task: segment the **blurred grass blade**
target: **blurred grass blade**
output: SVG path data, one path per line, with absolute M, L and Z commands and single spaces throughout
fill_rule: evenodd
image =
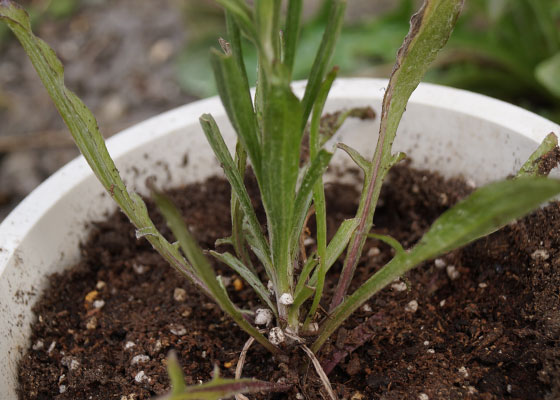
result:
M 330 63 L 342 26 L 346 9 L 347 0 L 331 0 L 329 16 L 320 45 L 311 70 L 302 102 L 303 108 L 302 129 L 304 128 L 310 115 Z
M 246 76 L 235 58 L 232 54 L 223 54 L 214 49 L 211 53 L 211 61 L 220 97 L 230 120 L 237 134 L 238 139 L 242 142 L 250 158 L 256 177 L 260 182 L 261 176 L 261 146 L 257 131 L 257 124 L 256 117 L 246 79 Z
M 387 173 L 395 159 L 392 154 L 392 145 L 394 141 L 397 129 L 411 94 L 416 88 L 432 62 L 448 40 L 455 25 L 463 5 L 463 0 L 425 0 L 421 8 L 411 19 L 409 32 L 397 54 L 397 59 L 383 99 L 379 135 L 370 170 L 366 175 L 370 179 L 365 182 L 357 215 L 360 220 L 360 224 L 351 241 L 344 265 L 343 270 L 330 306 L 331 311 L 342 302 L 352 280 L 357 263 L 366 239 L 365 233 L 371 229 L 375 209 L 383 181 Z
M 301 18 L 303 6 L 303 0 L 289 0 L 287 13 L 286 24 L 284 34 L 284 40 L 285 44 L 284 51 L 284 59 L 283 61 L 288 70 L 289 78 L 291 81 L 292 76 L 297 46 L 301 28 Z
M 498 230 L 509 222 L 525 215 L 546 201 L 560 193 L 560 180 L 522 177 L 517 179 L 502 181 L 488 185 L 477 190 L 467 198 L 441 215 L 433 224 L 417 245 L 407 253 L 398 253 L 391 261 L 375 274 L 333 311 L 330 318 L 322 328 L 320 334 L 312 348 L 316 352 L 346 318 L 376 293 L 392 281 L 420 263 L 462 246 Z
M 149 217 L 146 206 L 141 198 L 135 194 L 130 194 L 127 190 L 112 159 L 108 152 L 94 116 L 81 100 L 64 86 L 64 68 L 54 52 L 45 42 L 33 35 L 27 13 L 18 5 L 8 0 L 1 0 L 0 5 L 0 19 L 4 21 L 19 40 L 68 128 L 81 152 L 95 174 L 104 187 L 137 229 L 152 245 L 174 268 L 187 277 L 209 295 L 208 289 L 195 275 L 192 269 L 176 249 L 158 231 Z
M 155 190 L 152 194 L 157 206 L 164 217 L 170 229 L 180 245 L 187 258 L 195 270 L 197 275 L 206 285 L 211 293 L 213 298 L 222 309 L 226 313 L 244 330 L 253 337 L 266 348 L 273 353 L 278 353 L 279 350 L 273 345 L 253 326 L 245 319 L 240 311 L 231 301 L 227 293 L 220 285 L 218 281 L 214 270 L 184 223 L 181 215 L 177 209 L 167 197 Z
M 250 198 L 244 184 L 243 178 L 240 174 L 236 164 L 231 155 L 225 143 L 217 125 L 213 117 L 209 114 L 205 114 L 200 117 L 200 122 L 207 139 L 213 150 L 215 155 L 222 166 L 225 174 L 232 188 L 232 192 L 236 195 L 240 205 L 247 220 L 249 228 L 255 240 L 254 244 L 259 250 L 261 254 L 270 260 L 270 248 L 262 231 Z M 273 279 L 274 274 L 270 267 L 271 261 L 264 264 L 270 279 Z
M 548 90 L 557 97 L 560 97 L 560 51 L 550 58 L 541 62 L 536 68 L 535 73 L 537 80 Z
M 183 372 L 176 357 L 173 352 L 167 359 L 167 368 L 170 378 L 172 386 L 171 393 L 158 398 L 158 400 L 217 400 L 230 398 L 238 394 L 244 394 L 263 392 L 284 392 L 290 389 L 290 385 L 265 382 L 252 379 L 224 379 L 219 376 L 219 371 L 216 367 L 212 381 L 198 385 L 185 386 Z
M 257 36 L 255 27 L 250 8 L 244 0 L 216 0 L 216 2 L 223 6 L 236 20 L 239 26 L 247 36 L 251 40 L 256 41 L 258 37 Z
M 556 162 L 553 160 L 549 160 L 548 157 L 554 158 L 560 150 L 558 147 L 558 137 L 552 132 L 547 135 L 543 141 L 522 166 L 516 176 L 517 177 L 532 176 L 548 176 L 552 168 L 556 166 Z
M 258 277 L 246 266 L 238 259 L 229 253 L 219 253 L 215 251 L 210 251 L 211 255 L 231 268 L 238 274 L 250 285 L 265 304 L 272 310 L 275 315 L 277 315 L 276 307 L 270 298 L 270 294 Z

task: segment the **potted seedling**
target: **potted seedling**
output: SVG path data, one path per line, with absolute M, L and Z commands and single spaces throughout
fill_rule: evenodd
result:
M 146 238 L 166 261 L 225 312 L 249 337 L 243 355 L 254 341 L 280 359 L 303 353 L 317 372 L 328 398 L 338 398 L 326 374 L 337 364 L 336 356 L 322 354 L 321 350 L 345 320 L 382 289 L 416 266 L 492 233 L 560 193 L 560 181 L 542 176 L 551 171 L 542 164 L 556 149 L 557 139 L 551 134 L 523 166 L 515 178 L 489 184 L 479 189 L 440 216 L 416 244 L 407 250 L 391 236 L 372 232 L 373 218 L 383 182 L 392 167 L 407 156 L 392 149 L 400 121 L 410 97 L 438 52 L 447 42 L 463 5 L 463 0 L 427 0 L 412 18 L 410 30 L 400 50 L 383 98 L 377 144 L 371 158 L 366 158 L 361 151 L 343 143 L 336 144 L 364 174 L 357 215 L 343 221 L 333 234 L 327 235 L 324 176 L 333 154 L 331 139 L 347 117 L 372 115 L 366 108 L 354 108 L 336 115 L 335 123 L 322 124 L 323 109 L 337 73 L 336 69 L 329 70 L 329 61 L 342 25 L 346 1 L 331 0 L 329 19 L 308 80 L 301 98 L 294 94 L 291 78 L 303 4 L 301 0 L 288 0 L 286 14 L 282 14 L 282 1 L 258 1 L 252 6 L 241 0 L 219 0 L 227 16 L 227 37 L 210 53 L 220 98 L 237 137 L 234 155 L 230 152 L 214 116 L 205 112 L 200 118 L 201 127 L 231 187 L 231 236 L 221 239 L 217 245 L 230 245 L 231 251 L 201 250 L 177 209 L 155 182 L 148 183 L 153 198 L 177 242 L 171 242 L 156 228 L 141 197 L 127 189 L 106 147 L 92 114 L 78 98 L 64 86 L 62 65 L 50 48 L 32 33 L 26 12 L 10 0 L 1 0 L 0 16 L 21 42 L 90 167 L 111 197 L 135 226 L 137 238 Z M 288 384 L 241 379 L 243 360 L 242 355 L 234 379 L 220 379 L 217 372 L 212 382 L 199 386 L 186 386 L 176 361 L 171 357 L 168 362 L 172 388 L 169 399 L 215 399 L 252 392 L 289 390 Z M 372 237 L 394 248 L 394 255 L 389 262 L 370 276 L 355 290 L 349 291 L 366 240 Z M 253 289 L 262 304 L 253 311 L 233 302 L 221 277 L 216 274 L 209 257 L 230 268 Z M 258 80 L 254 95 L 250 90 L 242 54 L 241 36 L 246 37 L 258 52 Z M 265 228 L 260 222 L 245 181 L 249 166 L 255 178 L 266 217 Z M 315 251 L 308 255 L 300 250 L 309 215 L 313 213 L 316 225 Z M 343 260 L 338 283 L 329 298 L 325 298 L 325 282 L 327 275 L 340 256 Z

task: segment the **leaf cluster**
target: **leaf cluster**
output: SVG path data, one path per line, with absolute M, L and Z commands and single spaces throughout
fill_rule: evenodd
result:
M 373 217 L 382 184 L 390 168 L 406 156 L 392 151 L 392 144 L 409 98 L 450 36 L 463 5 L 463 0 L 427 0 L 411 19 L 410 28 L 399 51 L 383 100 L 379 135 L 373 158 L 367 159 L 357 150 L 343 144 L 337 144 L 365 173 L 357 216 L 343 222 L 332 235 L 327 235 L 326 210 L 323 177 L 332 156 L 329 140 L 347 117 L 363 114 L 363 110 L 345 110 L 327 130 L 321 123 L 321 116 L 338 69 L 330 69 L 331 58 L 342 26 L 346 4 L 345 0 L 330 0 L 325 11 L 328 16 L 319 48 L 315 55 L 305 92 L 301 100 L 292 92 L 291 85 L 301 28 L 302 0 L 287 0 L 285 15 L 282 0 L 258 1 L 251 7 L 243 0 L 216 0 L 226 9 L 227 37 L 219 41 L 221 48 L 211 50 L 211 61 L 220 97 L 238 139 L 234 153 L 228 148 L 212 115 L 206 113 L 200 117 L 201 127 L 232 188 L 231 208 L 232 234 L 218 243 L 231 245 L 231 252 L 209 254 L 230 268 L 250 285 L 274 318 L 274 332 L 281 332 L 284 341 L 255 327 L 254 312 L 233 303 L 220 277 L 216 275 L 208 256 L 199 246 L 178 211 L 165 195 L 152 186 L 154 199 L 178 242 L 169 243 L 151 221 L 142 198 L 126 188 L 108 152 L 93 116 L 80 99 L 65 87 L 62 65 L 50 47 L 32 33 L 27 13 L 9 0 L 0 0 L 0 16 L 21 42 L 85 158 L 100 181 L 137 229 L 170 264 L 213 300 L 244 330 L 272 353 L 280 353 L 291 347 L 300 347 L 313 358 L 333 333 L 352 313 L 391 281 L 423 262 L 489 234 L 560 193 L 560 181 L 540 177 L 542 156 L 556 149 L 557 139 L 550 136 L 524 166 L 518 178 L 495 183 L 479 189 L 440 217 L 415 247 L 406 250 L 392 238 L 371 233 Z M 349 290 L 366 238 L 372 235 L 395 247 L 395 257 L 350 294 Z M 216 379 L 206 386 L 193 389 L 182 386 L 173 363 L 171 373 L 175 388 L 170 398 L 176 399 L 225 397 L 239 390 L 274 390 L 262 383 Z M 326 274 L 343 253 L 345 262 L 326 319 L 318 313 L 319 306 L 326 303 L 323 293 Z M 266 227 L 261 226 L 244 182 L 249 165 L 256 177 L 266 216 Z M 242 43 L 243 36 L 256 48 L 258 82 L 254 94 L 250 90 Z M 300 250 L 307 220 L 313 212 L 316 220 L 316 250 L 309 256 Z M 313 332 L 313 342 L 309 351 L 302 336 L 301 331 Z M 309 148 L 309 157 L 302 156 L 304 144 Z

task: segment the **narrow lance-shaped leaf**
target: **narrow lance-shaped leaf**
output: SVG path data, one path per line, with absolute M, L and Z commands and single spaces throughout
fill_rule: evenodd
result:
M 397 59 L 383 100 L 379 136 L 368 176 L 369 180 L 365 182 L 357 215 L 360 220 L 360 224 L 350 244 L 342 274 L 334 294 L 330 309 L 332 310 L 342 302 L 350 284 L 360 255 L 366 239 L 365 233 L 371 229 L 375 209 L 382 183 L 388 171 L 395 159 L 390 151 L 403 113 L 410 96 L 415 89 L 440 50 L 446 43 L 450 36 L 463 5 L 463 0 L 425 0 L 420 10 L 411 19 L 410 30 L 397 54 Z
M 255 273 L 252 271 L 239 260 L 229 253 L 219 253 L 214 251 L 210 251 L 210 254 L 220 261 L 226 264 L 242 277 L 255 291 L 265 305 L 272 310 L 275 315 L 277 315 L 277 311 L 275 306 L 271 299 L 268 291 Z
M 284 59 L 283 61 L 288 71 L 288 75 L 291 80 L 294 65 L 296 50 L 300 32 L 301 21 L 301 17 L 303 6 L 303 0 L 289 0 L 287 13 L 286 26 L 284 32 L 284 41 L 285 45 L 284 52 Z
M 304 329 L 311 322 L 315 315 L 317 308 L 322 297 L 326 273 L 327 228 L 326 213 L 326 203 L 322 175 L 313 186 L 313 202 L 315 207 L 315 211 L 317 231 L 317 253 L 319 260 L 318 279 L 312 304 L 304 323 Z M 310 130 L 310 137 L 309 144 L 311 161 L 315 160 L 320 149 L 319 132 L 321 118 L 328 95 L 338 72 L 338 68 L 334 68 L 327 76 L 320 89 L 313 109 Z
M 209 382 L 198 385 L 186 386 L 184 383 L 184 377 L 176 356 L 173 355 L 167 358 L 167 368 L 172 384 L 172 389 L 170 394 L 158 398 L 158 400 L 217 400 L 230 398 L 238 394 L 246 394 L 262 392 L 284 392 L 290 389 L 290 385 L 266 382 L 252 379 L 233 379 L 221 378 L 219 375 L 219 370 L 215 367 L 213 379 Z
M 311 69 L 302 102 L 303 108 L 302 129 L 304 128 L 311 112 L 330 63 L 342 26 L 346 9 L 347 0 L 331 0 L 329 15 L 320 46 Z
M 160 211 L 164 217 L 168 225 L 197 274 L 206 285 L 211 293 L 213 298 L 220 307 L 226 313 L 244 330 L 253 337 L 266 348 L 273 353 L 277 353 L 280 351 L 273 345 L 253 326 L 246 320 L 242 314 L 229 298 L 226 291 L 221 286 L 217 279 L 215 272 L 183 221 L 181 215 L 177 209 L 167 197 L 160 193 L 154 191 L 152 195 Z
M 438 218 L 416 246 L 407 253 L 399 252 L 391 261 L 375 274 L 332 312 L 331 317 L 322 328 L 319 336 L 311 349 L 318 351 L 325 341 L 351 313 L 357 309 L 376 293 L 392 281 L 420 263 L 467 244 L 497 230 L 516 218 L 520 218 L 543 203 L 560 193 L 560 180 L 522 177 L 517 179 L 497 182 L 479 189 Z
M 235 18 L 237 22 L 240 27 L 250 40 L 255 42 L 258 38 L 256 32 L 255 26 L 252 17 L 250 8 L 244 0 L 216 0 L 216 2 L 220 4 Z
M 223 169 L 230 185 L 238 200 L 247 221 L 247 225 L 251 231 L 254 240 L 254 244 L 265 258 L 263 264 L 270 279 L 274 280 L 275 276 L 274 272 L 271 268 L 270 251 L 268 244 L 265 238 L 253 207 L 248 193 L 244 185 L 243 178 L 225 143 L 217 125 L 213 117 L 209 114 L 205 114 L 200 117 L 200 122 L 207 139 Z
M 516 177 L 533 176 L 548 176 L 552 168 L 554 168 L 557 164 L 556 157 L 557 159 L 560 152 L 558 145 L 558 137 L 552 132 L 545 137 L 545 138 L 535 151 L 531 155 L 518 172 Z
M 292 92 L 288 84 L 271 85 L 266 100 L 263 117 L 263 157 L 266 161 L 262 166 L 263 178 L 261 185 L 262 198 L 266 213 L 273 263 L 278 278 L 276 292 L 278 297 L 283 293 L 291 293 L 291 284 L 293 272 L 293 265 L 290 256 L 290 239 L 297 179 L 299 168 L 299 153 L 302 136 L 302 132 L 300 128 L 301 114 L 301 106 L 299 100 Z M 281 317 L 285 317 L 282 308 L 278 310 Z
M 81 100 L 64 85 L 64 68 L 54 52 L 47 44 L 32 33 L 28 14 L 19 5 L 8 0 L 1 0 L 0 5 L 0 19 L 4 21 L 19 40 L 68 128 L 81 152 L 95 174 L 104 187 L 137 229 L 139 235 L 144 236 L 152 245 L 174 268 L 187 277 L 198 286 L 207 294 L 210 294 L 204 284 L 195 275 L 192 269 L 176 249 L 158 231 L 149 217 L 146 206 L 140 197 L 128 192 L 111 157 L 108 152 L 94 116 Z
M 261 146 L 257 131 L 257 124 L 256 117 L 246 79 L 246 77 L 237 60 L 232 54 L 222 54 L 215 50 L 211 54 L 211 60 L 218 89 L 219 94 L 225 109 L 238 137 L 248 154 L 256 177 L 260 182 L 261 176 L 261 165 L 262 159 Z

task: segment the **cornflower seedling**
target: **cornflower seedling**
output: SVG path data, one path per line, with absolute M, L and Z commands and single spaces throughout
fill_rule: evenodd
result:
M 288 0 L 284 16 L 282 0 L 257 0 L 252 7 L 243 0 L 216 0 L 224 7 L 227 24 L 227 39 L 219 39 L 221 49 L 212 49 L 211 59 L 220 97 L 238 139 L 234 154 L 227 148 L 213 115 L 203 114 L 199 121 L 232 189 L 231 205 L 232 235 L 217 242 L 231 245 L 233 252 L 208 251 L 210 255 L 229 267 L 252 287 L 262 303 L 256 313 L 233 303 L 207 257 L 187 228 L 179 212 L 165 195 L 153 188 L 153 197 L 179 245 L 168 243 L 150 219 L 144 202 L 138 195 L 127 190 L 107 150 L 92 114 L 78 98 L 64 86 L 62 65 L 48 45 L 32 34 L 27 14 L 10 0 L 0 0 L 0 16 L 21 42 L 85 158 L 100 181 L 136 228 L 138 237 L 145 237 L 169 263 L 216 303 L 251 337 L 240 358 L 255 340 L 275 355 L 300 349 L 310 358 L 330 397 L 336 398 L 318 358 L 321 347 L 350 315 L 381 289 L 412 268 L 495 231 L 509 222 L 524 215 L 560 192 L 560 182 L 540 176 L 539 159 L 557 146 L 557 139 L 550 135 L 523 167 L 518 177 L 482 187 L 442 215 L 414 247 L 405 250 L 399 242 L 388 236 L 370 233 L 374 214 L 383 181 L 391 167 L 404 158 L 405 154 L 392 152 L 392 145 L 408 100 L 433 60 L 449 38 L 463 5 L 463 0 L 426 0 L 411 20 L 410 29 L 400 50 L 383 99 L 378 141 L 371 161 L 346 144 L 337 144 L 365 173 L 357 216 L 343 222 L 328 242 L 323 177 L 332 156 L 328 142 L 347 117 L 368 115 L 365 109 L 348 110 L 337 114 L 337 120 L 326 127 L 321 125 L 321 115 L 338 69 L 329 70 L 330 59 L 342 26 L 346 0 L 329 0 L 330 15 L 302 99 L 292 93 L 291 84 L 303 4 L 302 0 Z M 169 363 L 172 386 L 171 399 L 216 399 L 240 393 L 265 390 L 285 390 L 285 386 L 250 380 L 224 380 L 215 375 L 213 382 L 193 388 L 184 386 L 178 364 L 172 358 Z M 347 292 L 367 237 L 382 240 L 395 249 L 394 257 L 352 293 Z M 250 90 L 242 54 L 242 35 L 256 48 L 258 56 L 258 80 L 253 97 Z M 244 183 L 248 165 L 253 169 L 266 215 L 266 230 L 261 226 Z M 316 220 L 316 251 L 308 257 L 301 256 L 300 247 L 306 223 L 312 209 Z M 345 261 L 332 299 L 324 299 L 325 276 L 342 253 Z M 318 315 L 319 306 L 330 301 L 326 319 Z M 302 157 L 302 145 L 309 147 L 309 157 Z M 242 364 L 241 360 L 235 377 L 240 379 Z

